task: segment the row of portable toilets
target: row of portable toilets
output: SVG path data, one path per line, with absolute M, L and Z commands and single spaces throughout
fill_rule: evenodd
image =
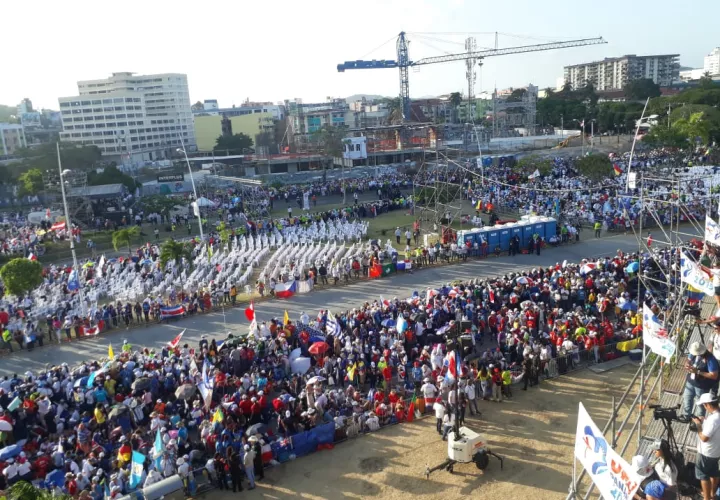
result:
M 503 224 L 497 224 L 491 227 L 477 228 L 469 230 L 462 230 L 457 232 L 458 241 L 474 243 L 481 245 L 483 240 L 487 242 L 488 246 L 491 251 L 498 247 L 503 251 L 508 251 L 510 246 L 510 239 L 516 235 L 520 238 L 520 244 L 521 248 L 528 246 L 534 234 L 538 234 L 539 236 L 547 241 L 551 236 L 556 235 L 557 223 L 555 219 L 549 217 L 527 216 L 523 216 L 520 221 Z

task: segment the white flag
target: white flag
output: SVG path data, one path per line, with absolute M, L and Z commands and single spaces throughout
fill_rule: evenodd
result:
M 698 264 L 693 261 L 688 255 L 683 252 L 681 255 L 681 281 L 701 291 L 707 295 L 712 296 L 714 295 L 714 289 L 711 277 L 707 275 Z
M 663 357 L 669 362 L 675 351 L 675 342 L 670 339 L 667 331 L 664 326 L 647 305 L 643 303 L 643 343 L 656 354 Z
M 706 215 L 705 232 L 705 241 L 716 245 L 720 245 L 720 225 L 716 222 L 708 215 Z

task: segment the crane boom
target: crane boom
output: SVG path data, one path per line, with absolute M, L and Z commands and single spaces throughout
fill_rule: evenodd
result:
M 550 50 L 608 43 L 602 37 L 594 38 L 574 40 L 563 42 L 555 42 L 497 49 L 493 49 L 440 56 L 430 57 L 410 62 L 411 67 L 412 66 L 440 63 L 471 59 L 480 59 L 493 56 L 498 56 Z
M 554 42 L 497 49 L 492 49 L 424 58 L 414 62 L 409 59 L 406 32 L 400 32 L 396 46 L 397 60 L 365 60 L 347 61 L 337 65 L 338 72 L 354 69 L 375 69 L 396 68 L 400 70 L 400 96 L 403 106 L 403 115 L 406 120 L 410 120 L 409 74 L 408 76 L 408 67 L 472 59 L 482 59 L 488 57 L 535 52 L 549 50 L 568 48 L 608 43 L 601 37 L 572 40 L 561 42 Z

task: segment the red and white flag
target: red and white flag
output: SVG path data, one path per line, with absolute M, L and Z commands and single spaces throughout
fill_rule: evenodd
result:
M 56 231 L 60 231 L 65 229 L 66 228 L 66 224 L 65 221 L 61 221 L 63 222 L 58 222 L 54 224 L 51 226 L 51 230 Z
M 84 335 L 98 335 L 99 333 L 99 328 L 96 324 L 96 326 L 88 327 L 84 328 Z
M 255 302 L 251 301 L 249 306 L 245 309 L 245 315 L 247 320 L 252 323 L 255 319 L 255 314 L 254 303 Z
M 32 261 L 37 261 L 37 258 L 34 253 L 30 253 L 27 258 Z
M 185 331 L 184 329 L 180 334 L 179 334 L 171 341 L 167 344 L 173 349 L 175 349 L 179 344 Z

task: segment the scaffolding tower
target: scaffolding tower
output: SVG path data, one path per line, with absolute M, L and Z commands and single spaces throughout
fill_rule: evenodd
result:
M 609 445 L 629 462 L 628 451 L 650 458 L 655 440 L 668 436 L 663 422 L 650 418 L 648 425 L 648 405 L 655 404 L 665 407 L 674 407 L 681 401 L 686 375 L 683 367 L 689 345 L 695 341 L 703 341 L 702 330 L 695 322 L 695 316 L 688 310 L 687 286 L 681 280 L 681 255 L 697 249 L 694 239 L 703 239 L 704 221 L 699 220 L 683 196 L 690 184 L 712 182 L 713 176 L 694 176 L 681 168 L 654 169 L 652 173 L 635 173 L 628 183 L 631 193 L 621 198 L 626 214 L 631 202 L 639 203 L 641 210 L 637 227 L 632 227 L 638 243 L 638 267 L 637 275 L 638 309 L 642 310 L 641 293 L 652 295 L 659 307 L 658 316 L 676 347 L 670 363 L 654 353 L 644 344 L 642 361 L 619 401 L 613 400 L 609 417 L 602 431 Z M 673 422 L 671 426 L 679 451 L 684 453 L 686 460 L 693 459 L 695 442 L 686 423 Z M 583 484 L 585 469 L 571 481 L 567 500 L 589 499 L 595 490 L 595 483 Z M 701 312 L 704 317 L 713 309 L 714 301 L 706 301 Z M 708 213 L 712 210 L 710 194 L 704 202 Z
M 88 225 L 92 222 L 93 212 L 91 202 L 87 196 L 69 196 L 70 192 L 79 193 L 83 193 L 87 191 L 87 172 L 79 170 L 66 170 L 63 176 L 65 184 L 66 199 L 72 224 L 83 225 Z M 61 181 L 60 172 L 55 170 L 46 170 L 43 174 L 43 181 L 44 191 L 50 205 L 51 210 L 57 210 L 64 214 L 64 210 L 60 183 Z

